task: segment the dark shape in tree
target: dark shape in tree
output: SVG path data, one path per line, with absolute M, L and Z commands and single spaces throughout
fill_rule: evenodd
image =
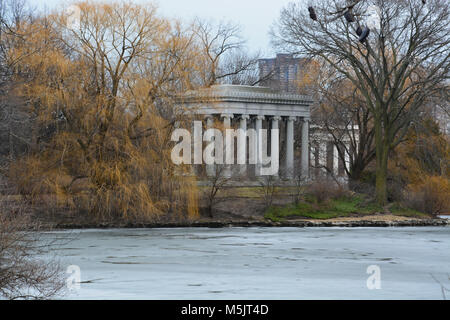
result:
M 370 29 L 367 27 L 365 27 L 363 31 L 361 33 L 359 38 L 359 42 L 363 43 L 367 38 L 370 33 Z
M 353 15 L 350 11 L 351 10 L 349 10 L 345 12 L 344 15 L 345 18 L 347 22 L 351 23 L 355 21 L 355 19 Z
M 317 16 L 313 7 L 309 6 L 311 7 L 308 7 L 309 15 L 312 20 L 317 21 Z
M 362 30 L 360 26 L 358 26 L 356 30 L 356 34 L 359 36 L 361 36 L 362 32 Z

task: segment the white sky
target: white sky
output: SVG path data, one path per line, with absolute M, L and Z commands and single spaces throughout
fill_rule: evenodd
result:
M 143 3 L 149 1 L 158 4 L 161 14 L 168 17 L 175 17 L 189 20 L 197 16 L 201 18 L 219 20 L 231 21 L 238 24 L 242 27 L 242 35 L 247 41 L 250 51 L 261 50 L 265 57 L 270 57 L 275 54 L 270 45 L 270 39 L 268 33 L 271 25 L 279 16 L 281 9 L 289 3 L 299 0 L 155 0 L 134 0 L 138 3 Z M 27 0 L 34 5 L 43 8 L 44 6 L 51 9 L 70 3 L 64 0 Z

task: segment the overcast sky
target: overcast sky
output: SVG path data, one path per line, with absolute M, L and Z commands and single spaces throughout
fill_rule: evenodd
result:
M 248 40 L 248 46 L 251 51 L 261 50 L 266 57 L 271 57 L 274 53 L 270 46 L 270 41 L 268 33 L 271 25 L 279 16 L 281 9 L 290 2 L 299 0 L 159 0 L 155 1 L 149 1 L 158 4 L 160 11 L 164 16 L 181 18 L 189 20 L 197 16 L 202 18 L 220 20 L 232 21 L 241 25 L 244 37 Z M 27 0 L 34 5 L 37 5 L 41 7 L 45 6 L 49 9 L 66 5 L 71 2 L 63 0 Z M 147 0 L 134 0 L 139 3 L 147 2 Z

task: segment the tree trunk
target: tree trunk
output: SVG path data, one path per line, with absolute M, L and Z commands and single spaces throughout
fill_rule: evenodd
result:
M 387 152 L 383 151 L 383 155 L 381 157 L 377 158 L 376 179 L 376 197 L 378 204 L 382 205 L 386 204 L 387 200 Z
M 379 205 L 385 205 L 387 201 L 387 169 L 389 149 L 389 141 L 383 133 L 383 131 L 381 119 L 375 119 L 375 133 L 376 155 L 376 200 Z
M 357 181 L 361 180 L 362 175 L 366 166 L 366 165 L 359 161 L 355 161 L 351 167 L 350 168 L 348 176 L 350 181 Z

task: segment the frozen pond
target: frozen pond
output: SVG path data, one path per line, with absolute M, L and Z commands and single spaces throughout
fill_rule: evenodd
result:
M 405 227 L 400 228 L 235 228 L 213 229 L 202 228 L 164 229 L 125 229 L 66 231 L 48 233 L 68 236 L 74 240 L 56 249 L 64 265 L 78 265 L 81 271 L 81 287 L 65 297 L 71 299 L 443 299 L 441 284 L 450 289 L 450 227 Z M 369 265 L 379 269 L 380 289 L 369 290 L 367 284 Z M 448 299 L 450 292 L 446 292 Z

